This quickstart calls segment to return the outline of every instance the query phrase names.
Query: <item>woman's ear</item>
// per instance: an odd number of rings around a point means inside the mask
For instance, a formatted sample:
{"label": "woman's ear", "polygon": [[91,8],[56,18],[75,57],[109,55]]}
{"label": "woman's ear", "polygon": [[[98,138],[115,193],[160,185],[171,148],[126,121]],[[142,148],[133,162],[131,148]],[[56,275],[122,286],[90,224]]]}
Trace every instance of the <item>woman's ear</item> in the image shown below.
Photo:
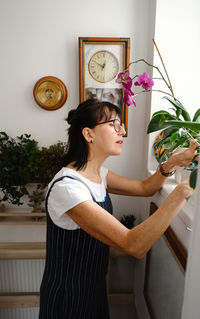
{"label": "woman's ear", "polygon": [[93,143],[94,135],[92,131],[93,130],[87,127],[85,127],[84,129],[83,127],[82,133],[85,139],[88,143]]}

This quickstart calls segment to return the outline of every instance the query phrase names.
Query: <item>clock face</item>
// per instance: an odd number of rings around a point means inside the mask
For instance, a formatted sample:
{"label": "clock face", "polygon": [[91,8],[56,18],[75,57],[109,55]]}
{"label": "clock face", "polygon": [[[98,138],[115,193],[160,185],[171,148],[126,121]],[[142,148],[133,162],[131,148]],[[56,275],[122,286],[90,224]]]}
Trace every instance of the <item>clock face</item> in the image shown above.
{"label": "clock face", "polygon": [[51,81],[43,81],[38,87],[37,96],[41,103],[48,107],[53,107],[62,100],[62,91],[59,86],[58,84],[54,83]]}
{"label": "clock face", "polygon": [[118,73],[119,67],[118,61],[114,54],[108,51],[104,50],[96,52],[92,57],[91,57],[88,65],[88,69],[90,74],[95,80],[99,82],[104,83],[108,82],[114,79]]}
{"label": "clock face", "polygon": [[44,77],[37,81],[34,88],[34,96],[35,100],[39,106],[47,110],[55,110],[59,108],[66,102],[67,96],[67,91],[66,87],[62,81],[55,77],[51,76],[46,76],[48,77]]}

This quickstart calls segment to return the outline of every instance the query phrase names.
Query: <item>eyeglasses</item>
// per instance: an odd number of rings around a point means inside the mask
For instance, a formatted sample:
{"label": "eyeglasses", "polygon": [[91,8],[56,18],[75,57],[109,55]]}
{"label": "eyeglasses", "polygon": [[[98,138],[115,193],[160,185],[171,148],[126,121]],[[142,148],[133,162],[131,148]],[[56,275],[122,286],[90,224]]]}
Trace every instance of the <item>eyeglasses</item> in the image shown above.
{"label": "eyeglasses", "polygon": [[96,124],[96,126],[101,124],[110,123],[112,122],[115,130],[118,134],[121,130],[125,130],[123,122],[122,124],[119,119],[114,119],[112,120],[111,120],[103,122]]}

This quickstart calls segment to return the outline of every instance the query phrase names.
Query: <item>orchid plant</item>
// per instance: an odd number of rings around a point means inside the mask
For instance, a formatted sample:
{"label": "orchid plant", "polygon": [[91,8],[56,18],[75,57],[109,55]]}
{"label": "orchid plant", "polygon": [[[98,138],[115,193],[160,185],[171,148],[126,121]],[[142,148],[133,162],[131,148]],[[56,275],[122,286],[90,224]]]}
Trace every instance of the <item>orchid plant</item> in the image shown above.
{"label": "orchid plant", "polygon": [[[158,111],[153,114],[147,129],[147,133],[151,133],[157,131],[161,131],[153,145],[156,159],[161,163],[169,158],[178,147],[188,147],[190,139],[195,139],[200,144],[200,108],[197,110],[192,119],[189,113],[180,101],[176,98],[167,72],[159,50],[154,40],[153,41],[159,56],[165,72],[165,75],[161,72],[159,68],[149,63],[145,60],[141,59],[131,62],[128,67],[124,72],[120,72],[117,77],[116,82],[121,84],[124,90],[123,103],[129,106],[132,105],[136,106],[135,98],[139,94],[146,92],[151,92],[155,91],[164,94],[163,98],[167,100],[172,106],[171,111],[161,110]],[[131,77],[130,72],[130,66],[138,62],[142,62],[155,69],[160,76],[156,78],[151,78],[147,72]],[[197,154],[190,165],[186,169],[191,171],[190,178],[190,186],[195,188],[196,184],[198,165],[198,161],[197,159],[200,155],[200,145],[197,149]],[[154,85],[154,80],[162,80],[167,87],[167,92],[156,89],[151,89]],[[142,91],[135,94],[134,91],[136,86],[142,87]]]}

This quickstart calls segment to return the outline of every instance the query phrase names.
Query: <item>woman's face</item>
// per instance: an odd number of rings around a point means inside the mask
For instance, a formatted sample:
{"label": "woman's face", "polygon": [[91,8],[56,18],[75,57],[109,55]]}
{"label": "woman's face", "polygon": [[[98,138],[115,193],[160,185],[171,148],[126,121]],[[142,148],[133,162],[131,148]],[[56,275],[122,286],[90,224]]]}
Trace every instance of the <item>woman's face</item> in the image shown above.
{"label": "woman's face", "polygon": [[121,125],[121,121],[118,115],[114,112],[113,112],[109,120],[107,121],[103,119],[92,129],[92,133],[94,137],[93,139],[92,148],[95,152],[95,154],[101,156],[101,155],[106,157],[114,155],[120,155],[122,150],[123,140],[123,136],[127,133]]}

